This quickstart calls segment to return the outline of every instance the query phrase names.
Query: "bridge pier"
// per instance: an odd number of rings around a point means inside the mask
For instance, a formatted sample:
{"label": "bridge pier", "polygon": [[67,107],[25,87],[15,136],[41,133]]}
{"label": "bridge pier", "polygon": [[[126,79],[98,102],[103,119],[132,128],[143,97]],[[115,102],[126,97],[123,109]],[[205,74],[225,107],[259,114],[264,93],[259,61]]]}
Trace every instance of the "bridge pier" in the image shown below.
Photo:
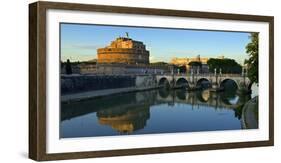
{"label": "bridge pier", "polygon": [[212,82],[210,91],[215,92],[220,92],[224,90],[224,88],[219,86],[218,83],[213,83]]}
{"label": "bridge pier", "polygon": [[249,87],[251,87],[251,83],[249,80],[247,84],[246,80],[247,82],[246,77],[247,79],[246,75],[247,77],[247,71],[244,67],[242,70],[242,74],[241,75],[243,79],[241,83],[240,82],[239,87],[237,91],[238,94],[251,94],[252,92],[251,88]]}
{"label": "bridge pier", "polygon": [[194,91],[199,89],[201,89],[197,87],[195,83],[189,83],[189,86],[187,90],[190,91]]}

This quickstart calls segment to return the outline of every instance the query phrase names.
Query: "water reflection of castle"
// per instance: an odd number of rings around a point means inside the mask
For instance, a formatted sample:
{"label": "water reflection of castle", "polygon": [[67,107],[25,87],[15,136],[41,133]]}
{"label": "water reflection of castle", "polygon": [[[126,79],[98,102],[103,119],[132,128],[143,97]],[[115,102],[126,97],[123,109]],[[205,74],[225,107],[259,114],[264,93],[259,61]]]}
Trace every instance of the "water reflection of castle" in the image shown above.
{"label": "water reflection of castle", "polygon": [[[152,103],[156,100],[156,96],[157,92],[156,91],[152,92],[144,92],[132,93],[124,95],[111,97],[111,99],[103,99],[106,100],[110,100],[109,105],[105,105],[101,106],[102,108],[97,111],[97,116],[100,124],[112,126],[111,127],[115,130],[122,134],[131,133],[134,131],[144,128],[148,119],[150,118],[150,107]],[[114,103],[114,105],[110,104]]]}
{"label": "water reflection of castle", "polygon": [[131,133],[136,130],[144,128],[146,125],[146,123],[150,116],[149,107],[150,106],[137,106],[133,108],[118,108],[115,110],[109,109],[111,110],[102,110],[97,112],[98,120],[99,118],[99,123],[103,125],[108,125],[120,133]]}
{"label": "water reflection of castle", "polygon": [[238,97],[234,94],[224,94],[212,93],[208,91],[196,92],[187,93],[187,92],[180,90],[174,91],[170,91],[163,89],[158,90],[133,93],[117,96],[112,96],[90,101],[80,102],[79,105],[64,103],[62,105],[61,119],[64,120],[91,113],[96,112],[96,115],[100,124],[109,126],[116,131],[122,134],[132,133],[133,132],[144,128],[146,124],[150,117],[150,106],[162,104],[167,104],[172,105],[175,103],[182,103],[189,104],[193,107],[198,106],[213,106],[214,109],[234,109],[235,114],[238,114],[236,118],[241,118],[241,112],[236,111],[243,106],[245,102],[251,98],[247,96],[241,96],[235,101],[233,101],[234,97]]}

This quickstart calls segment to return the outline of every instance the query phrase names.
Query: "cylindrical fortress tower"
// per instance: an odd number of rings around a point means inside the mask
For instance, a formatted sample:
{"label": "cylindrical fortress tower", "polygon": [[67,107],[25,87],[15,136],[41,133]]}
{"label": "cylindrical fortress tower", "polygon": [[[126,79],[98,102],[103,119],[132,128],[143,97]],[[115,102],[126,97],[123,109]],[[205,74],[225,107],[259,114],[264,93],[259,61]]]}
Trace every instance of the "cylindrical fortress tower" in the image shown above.
{"label": "cylindrical fortress tower", "polygon": [[142,42],[133,40],[129,38],[124,37],[120,37],[113,41],[112,41],[110,45],[104,48],[101,48],[97,50],[97,62],[100,64],[112,64],[116,63],[123,64],[149,64],[149,51],[147,51],[145,46]]}

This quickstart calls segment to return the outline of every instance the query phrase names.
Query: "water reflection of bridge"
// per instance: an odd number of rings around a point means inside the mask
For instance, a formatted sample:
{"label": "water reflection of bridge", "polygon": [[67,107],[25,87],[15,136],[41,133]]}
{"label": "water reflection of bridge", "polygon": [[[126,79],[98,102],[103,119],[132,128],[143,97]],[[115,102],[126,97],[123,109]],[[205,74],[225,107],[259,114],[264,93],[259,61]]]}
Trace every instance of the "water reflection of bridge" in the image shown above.
{"label": "water reflection of bridge", "polygon": [[244,103],[250,99],[250,96],[242,95],[239,96],[232,92],[226,92],[218,93],[212,92],[208,90],[193,92],[187,92],[183,90],[176,90],[171,93],[169,93],[169,91],[164,89],[160,89],[158,94],[157,95],[157,101],[160,103],[171,103],[169,104],[176,103],[182,103],[194,105],[211,106],[215,108],[222,108],[235,109],[239,107],[244,104]]}
{"label": "water reflection of bridge", "polygon": [[237,96],[234,92],[234,94],[222,92],[223,93],[218,93],[206,91],[188,92],[181,90],[177,90],[171,91],[163,89],[158,90],[146,91],[105,97],[97,99],[88,100],[76,102],[68,103],[62,103],[61,112],[61,120],[63,121],[84,115],[91,113],[96,113],[96,115],[100,124],[111,126],[115,130],[121,133],[128,133],[144,128],[148,119],[150,118],[150,110],[150,106],[162,104],[166,104],[173,105],[176,103],[180,103],[189,104],[193,106],[211,106],[210,109],[218,109],[222,108],[226,109],[233,109],[236,114],[235,108],[240,108],[250,98],[247,96]]}

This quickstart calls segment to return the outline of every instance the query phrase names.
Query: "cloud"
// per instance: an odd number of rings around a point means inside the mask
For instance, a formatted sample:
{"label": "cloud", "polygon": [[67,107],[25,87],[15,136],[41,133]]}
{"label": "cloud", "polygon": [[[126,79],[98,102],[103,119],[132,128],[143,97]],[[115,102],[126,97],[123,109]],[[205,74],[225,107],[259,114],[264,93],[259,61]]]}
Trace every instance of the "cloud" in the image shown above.
{"label": "cloud", "polygon": [[76,48],[90,50],[95,50],[99,48],[106,47],[103,45],[71,45],[72,48]]}

